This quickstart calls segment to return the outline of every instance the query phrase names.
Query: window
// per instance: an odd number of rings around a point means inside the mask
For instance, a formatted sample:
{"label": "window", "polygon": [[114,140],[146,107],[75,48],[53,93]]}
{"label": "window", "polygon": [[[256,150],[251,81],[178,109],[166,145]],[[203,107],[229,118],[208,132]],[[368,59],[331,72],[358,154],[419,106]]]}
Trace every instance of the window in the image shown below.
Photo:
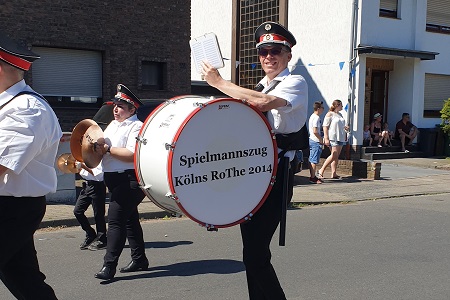
{"label": "window", "polygon": [[398,8],[398,0],[380,0],[380,7],[379,16],[382,17],[398,18],[398,12],[397,14]]}
{"label": "window", "polygon": [[450,98],[450,75],[430,74],[425,74],[424,104],[424,112],[423,116],[430,118],[440,118],[440,110],[442,109],[444,101]]}
{"label": "window", "polygon": [[281,0],[261,0],[257,1],[253,0],[243,0],[236,2],[238,3],[237,12],[237,24],[239,24],[239,28],[236,32],[236,39],[238,46],[237,58],[236,60],[240,62],[238,70],[238,75],[236,81],[239,86],[253,89],[258,82],[264,77],[264,73],[259,64],[259,58],[256,52],[255,48],[254,33],[257,27],[263,22],[268,21],[280,22],[280,14],[285,12],[279,7],[285,7],[285,1]]}
{"label": "window", "polygon": [[145,61],[143,60],[141,63],[141,86],[143,89],[158,90],[166,90],[166,79],[167,67],[165,62]]}
{"label": "window", "polygon": [[441,33],[450,34],[450,3],[446,0],[428,0],[427,3],[426,31],[433,32]]}
{"label": "window", "polygon": [[102,54],[98,51],[92,51],[43,47],[33,47],[33,51],[42,57],[33,63],[32,72],[32,76],[33,88],[47,99],[52,106],[59,107],[75,107],[96,106],[102,102]]}

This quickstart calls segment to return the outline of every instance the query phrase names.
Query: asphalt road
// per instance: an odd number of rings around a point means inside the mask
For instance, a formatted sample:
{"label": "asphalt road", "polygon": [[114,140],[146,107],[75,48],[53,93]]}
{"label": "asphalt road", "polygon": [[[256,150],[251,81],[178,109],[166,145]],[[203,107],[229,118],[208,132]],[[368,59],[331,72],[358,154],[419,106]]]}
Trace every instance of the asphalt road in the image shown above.
{"label": "asphalt road", "polygon": [[[277,235],[272,246],[273,262],[286,293],[288,299],[383,299],[450,299],[449,271],[450,267],[450,198],[448,194],[400,198],[335,205],[319,206],[288,210],[287,247],[277,247]],[[36,241],[41,267],[60,299],[124,299],[128,300],[147,299],[183,299],[187,300],[220,299],[247,299],[244,267],[241,261],[241,243],[238,227],[222,229],[217,232],[208,232],[186,218],[167,220],[147,221],[143,223],[147,252],[152,267],[148,271],[124,275],[119,273],[114,281],[107,283],[97,280],[92,275],[101,268],[104,252],[79,251],[78,246],[84,236],[79,228],[69,228],[36,234]],[[129,262],[129,249],[125,248],[118,266],[123,266]],[[13,299],[4,286],[0,284],[0,300]]]}

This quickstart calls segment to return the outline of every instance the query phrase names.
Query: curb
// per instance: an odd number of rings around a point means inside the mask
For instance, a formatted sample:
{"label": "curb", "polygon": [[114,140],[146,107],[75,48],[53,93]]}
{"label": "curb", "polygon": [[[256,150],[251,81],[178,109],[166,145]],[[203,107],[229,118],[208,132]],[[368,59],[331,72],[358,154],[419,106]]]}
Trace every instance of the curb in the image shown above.
{"label": "curb", "polygon": [[[62,219],[50,220],[42,221],[40,224],[38,229],[41,229],[51,227],[73,227],[80,226],[76,218],[69,218],[67,219]],[[170,213],[165,211],[156,211],[154,212],[145,212],[139,213],[140,220],[141,219],[158,219],[163,218],[169,215],[170,215]],[[91,225],[96,223],[95,222],[94,217],[88,217],[88,219]],[[107,218],[106,216],[106,220],[107,222]]]}

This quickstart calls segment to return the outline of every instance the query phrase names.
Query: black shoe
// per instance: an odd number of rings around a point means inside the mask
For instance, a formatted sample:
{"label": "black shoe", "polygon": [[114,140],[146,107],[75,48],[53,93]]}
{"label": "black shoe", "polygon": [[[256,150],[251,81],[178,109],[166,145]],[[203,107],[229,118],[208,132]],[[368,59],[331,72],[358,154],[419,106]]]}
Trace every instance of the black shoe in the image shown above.
{"label": "black shoe", "polygon": [[92,251],[100,250],[105,249],[106,249],[107,245],[107,243],[99,240],[95,240],[89,245],[88,249]]}
{"label": "black shoe", "polygon": [[83,250],[88,249],[89,245],[96,239],[96,236],[87,236],[83,243],[81,244],[80,245],[80,249]]}
{"label": "black shoe", "polygon": [[108,266],[103,266],[101,270],[97,273],[95,274],[95,278],[96,278],[104,280],[108,280],[113,279],[116,272],[116,269],[112,267]]}
{"label": "black shoe", "polygon": [[139,262],[131,261],[127,266],[120,269],[120,272],[123,273],[140,271],[144,271],[148,269],[149,264],[148,260],[144,260],[146,261]]}

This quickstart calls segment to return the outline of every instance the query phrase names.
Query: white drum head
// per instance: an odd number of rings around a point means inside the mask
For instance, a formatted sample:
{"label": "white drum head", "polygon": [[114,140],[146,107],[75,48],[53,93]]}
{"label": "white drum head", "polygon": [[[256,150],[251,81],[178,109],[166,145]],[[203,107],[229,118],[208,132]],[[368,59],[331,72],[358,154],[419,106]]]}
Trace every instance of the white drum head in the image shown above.
{"label": "white drum head", "polygon": [[211,101],[204,107],[191,115],[184,126],[179,130],[174,140],[175,147],[169,155],[169,183],[171,190],[178,199],[180,207],[184,213],[194,220],[217,227],[233,225],[242,221],[257,210],[264,201],[271,187],[272,178],[276,167],[274,141],[266,123],[254,109],[238,101],[229,99]]}

